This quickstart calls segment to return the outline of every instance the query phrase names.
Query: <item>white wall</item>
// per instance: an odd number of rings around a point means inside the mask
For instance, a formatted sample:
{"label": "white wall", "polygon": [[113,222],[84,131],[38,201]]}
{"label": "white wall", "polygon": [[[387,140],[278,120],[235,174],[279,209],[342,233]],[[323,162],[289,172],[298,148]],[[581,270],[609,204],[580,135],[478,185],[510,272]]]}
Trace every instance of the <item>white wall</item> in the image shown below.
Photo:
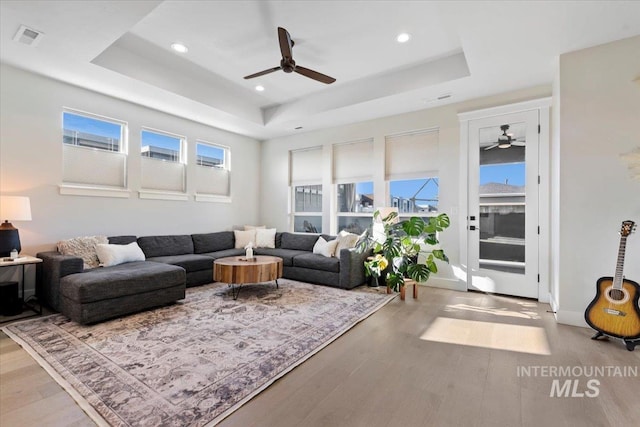
{"label": "white wall", "polygon": [[[77,236],[100,234],[108,235],[131,234],[139,236],[157,234],[185,234],[225,230],[237,225],[257,223],[258,215],[258,182],[260,166],[260,143],[254,139],[234,134],[70,85],[21,70],[3,64],[0,69],[0,192],[4,195],[30,196],[33,221],[27,222],[14,222],[20,231],[23,253],[35,255],[36,251],[52,249],[58,240]],[[187,136],[189,153],[194,153],[196,138],[228,146],[231,150],[231,203],[194,202],[195,187],[190,170],[187,176],[188,201],[146,200],[140,199],[137,192],[140,184],[140,133],[142,125]],[[62,112],[63,106],[128,121],[130,160],[128,164],[130,199],[60,195],[58,186],[62,183]]]}
{"label": "white wall", "polygon": [[[261,199],[261,223],[283,230],[290,229],[288,173],[288,154],[289,150],[322,145],[325,149],[324,164],[325,171],[323,183],[325,187],[331,184],[330,177],[330,159],[328,155],[331,144],[370,138],[374,139],[374,197],[376,206],[388,205],[385,197],[384,164],[384,148],[385,136],[415,130],[438,127],[440,148],[439,157],[441,161],[440,170],[439,207],[441,212],[447,213],[451,219],[451,227],[441,234],[441,243],[450,259],[450,265],[429,281],[430,285],[442,286],[454,289],[466,289],[466,284],[458,281],[455,277],[451,267],[460,265],[460,245],[459,240],[460,225],[466,223],[466,213],[459,210],[460,187],[460,137],[458,113],[544,97],[551,96],[551,85],[535,87],[515,92],[394,116],[343,126],[321,130],[265,141],[262,148]],[[325,197],[323,204],[324,210],[328,211],[330,192],[324,190]],[[322,229],[329,233],[326,217]]]}
{"label": "white wall", "polygon": [[[615,271],[621,222],[628,219],[640,224],[640,181],[632,178],[620,155],[640,146],[640,85],[632,80],[640,78],[640,36],[562,55],[560,61],[559,87],[553,91],[559,94],[559,140],[553,140],[559,155],[554,185],[559,191],[552,208],[559,229],[558,244],[559,249],[556,280],[553,286],[558,322],[584,326],[583,314],[586,307],[595,295],[595,283],[600,276],[613,276]],[[624,275],[629,279],[640,283],[640,234],[628,237]]]}

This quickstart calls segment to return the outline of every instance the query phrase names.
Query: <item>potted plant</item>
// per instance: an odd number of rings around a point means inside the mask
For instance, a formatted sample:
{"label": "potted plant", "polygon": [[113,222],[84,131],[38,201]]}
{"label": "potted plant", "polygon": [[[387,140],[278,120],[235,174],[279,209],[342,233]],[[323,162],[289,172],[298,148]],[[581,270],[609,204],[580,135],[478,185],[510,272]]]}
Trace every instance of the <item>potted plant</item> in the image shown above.
{"label": "potted plant", "polygon": [[[373,233],[373,225],[364,232],[357,246],[357,250],[361,252],[372,250],[375,259],[378,255],[386,260],[389,270],[386,275],[386,285],[395,291],[399,291],[404,284],[404,278],[409,278],[417,282],[424,282],[428,280],[431,274],[438,271],[435,261],[437,259],[448,262],[448,258],[442,249],[429,249],[427,247],[439,244],[437,233],[449,227],[450,223],[449,217],[444,213],[425,220],[420,217],[413,216],[406,220],[398,221],[398,212],[392,212],[382,219],[379,211],[375,211],[373,224],[382,224],[382,233]],[[373,273],[372,267],[377,268],[382,265],[381,261],[370,265],[374,260],[366,260],[365,268],[369,275]],[[420,261],[420,255],[425,255],[424,262]]]}
{"label": "potted plant", "polygon": [[368,259],[364,262],[366,277],[373,277],[373,282],[370,287],[379,287],[379,280],[383,273],[388,267],[388,260],[381,254],[379,253],[375,255],[367,258]]}

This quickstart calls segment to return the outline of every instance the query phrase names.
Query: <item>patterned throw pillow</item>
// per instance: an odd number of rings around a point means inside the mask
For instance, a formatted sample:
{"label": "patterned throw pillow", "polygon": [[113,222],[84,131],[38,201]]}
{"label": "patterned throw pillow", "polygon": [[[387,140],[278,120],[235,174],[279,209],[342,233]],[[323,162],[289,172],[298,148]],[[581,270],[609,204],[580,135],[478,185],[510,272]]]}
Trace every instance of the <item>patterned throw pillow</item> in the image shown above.
{"label": "patterned throw pillow", "polygon": [[96,246],[99,244],[108,244],[108,238],[105,236],[87,236],[85,237],[79,237],[61,241],[57,243],[58,252],[64,255],[69,255],[79,257],[83,259],[85,269],[91,269],[99,266],[99,260],[97,254]]}

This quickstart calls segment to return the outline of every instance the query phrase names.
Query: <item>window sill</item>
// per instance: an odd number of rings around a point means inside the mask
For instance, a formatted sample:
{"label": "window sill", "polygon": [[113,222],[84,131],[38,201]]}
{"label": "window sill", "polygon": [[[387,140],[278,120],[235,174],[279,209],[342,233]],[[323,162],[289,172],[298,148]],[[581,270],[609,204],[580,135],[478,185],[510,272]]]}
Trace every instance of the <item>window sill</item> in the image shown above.
{"label": "window sill", "polygon": [[59,185],[59,190],[61,195],[89,196],[98,197],[127,198],[129,198],[131,192],[127,189],[114,188],[102,187],[88,186],[65,184]]}
{"label": "window sill", "polygon": [[139,190],[139,198],[142,199],[163,200],[182,201],[188,201],[188,196],[186,193],[174,192],[159,191],[151,190]]}
{"label": "window sill", "polygon": [[198,202],[221,203],[231,203],[231,197],[229,196],[218,195],[206,194],[195,194],[195,201]]}

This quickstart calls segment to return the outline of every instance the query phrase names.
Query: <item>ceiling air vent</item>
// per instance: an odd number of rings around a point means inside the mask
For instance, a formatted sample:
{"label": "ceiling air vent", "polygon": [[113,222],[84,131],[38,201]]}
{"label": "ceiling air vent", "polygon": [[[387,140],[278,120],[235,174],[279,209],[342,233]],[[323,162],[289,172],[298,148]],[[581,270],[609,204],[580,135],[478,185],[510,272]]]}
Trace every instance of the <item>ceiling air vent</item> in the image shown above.
{"label": "ceiling air vent", "polygon": [[13,38],[13,40],[18,42],[24,44],[35,47],[40,41],[44,35],[44,33],[27,27],[22,24]]}
{"label": "ceiling air vent", "polygon": [[452,95],[451,93],[448,93],[441,95],[437,97],[437,100],[443,100],[451,97]]}

